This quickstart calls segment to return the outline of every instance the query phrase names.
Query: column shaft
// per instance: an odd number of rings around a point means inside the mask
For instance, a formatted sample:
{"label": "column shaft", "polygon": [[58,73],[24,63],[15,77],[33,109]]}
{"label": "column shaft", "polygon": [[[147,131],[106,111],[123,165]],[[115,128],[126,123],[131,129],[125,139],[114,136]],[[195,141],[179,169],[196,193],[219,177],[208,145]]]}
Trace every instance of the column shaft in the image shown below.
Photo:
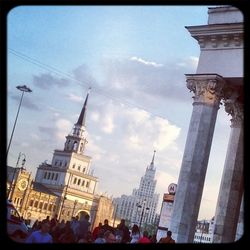
{"label": "column shaft", "polygon": [[202,194],[208,162],[211,146],[217,114],[220,102],[221,91],[224,83],[221,77],[214,75],[187,75],[187,84],[188,88],[195,93],[192,116],[191,119],[180,172],[178,182],[170,225],[170,229],[173,233],[173,237],[177,243],[192,243],[193,241],[198,215]]}
{"label": "column shaft", "polygon": [[[235,239],[236,230],[240,211],[240,207],[243,193],[243,129],[241,119],[242,121],[242,112],[240,112],[239,104],[236,102],[230,110],[233,117],[232,121],[230,137],[227,152],[223,173],[217,204],[215,216],[215,227],[213,241],[216,243],[233,242]],[[232,106],[231,102],[229,106]]]}

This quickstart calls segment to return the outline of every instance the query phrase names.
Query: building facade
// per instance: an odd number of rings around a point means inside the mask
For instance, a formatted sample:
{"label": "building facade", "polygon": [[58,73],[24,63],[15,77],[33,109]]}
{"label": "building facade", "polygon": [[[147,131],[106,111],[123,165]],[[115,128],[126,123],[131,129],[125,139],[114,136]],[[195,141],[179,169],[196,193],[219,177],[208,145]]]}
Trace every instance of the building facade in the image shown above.
{"label": "building facade", "polygon": [[8,173],[7,181],[8,199],[11,199],[17,209],[24,218],[24,219],[32,221],[45,219],[48,215],[50,218],[55,217],[59,220],[70,220],[74,216],[81,216],[87,213],[90,215],[90,221],[93,225],[96,220],[104,220],[100,213],[104,208],[106,217],[111,218],[113,213],[113,209],[112,200],[95,194],[98,178],[92,174],[90,167],[91,157],[84,154],[87,142],[85,121],[86,115],[87,104],[89,93],[88,93],[79,117],[72,130],[66,138],[63,150],[55,150],[53,156],[51,164],[44,162],[39,166],[36,173],[35,180],[33,180],[30,173],[23,168],[17,168],[8,167],[7,173]]}
{"label": "building facade", "polygon": [[139,188],[133,190],[132,195],[123,195],[119,198],[115,198],[114,201],[116,212],[115,211],[116,217],[122,218],[126,220],[130,223],[139,225],[148,224],[155,224],[156,216],[156,210],[159,198],[159,194],[156,194],[155,191],[156,184],[155,175],[156,170],[154,164],[155,151],[150,165],[146,169],[144,176],[142,176],[140,181]]}
{"label": "building facade", "polygon": [[210,220],[204,220],[198,221],[196,227],[195,232],[194,239],[193,243],[211,243],[213,242],[214,226],[214,217]]}

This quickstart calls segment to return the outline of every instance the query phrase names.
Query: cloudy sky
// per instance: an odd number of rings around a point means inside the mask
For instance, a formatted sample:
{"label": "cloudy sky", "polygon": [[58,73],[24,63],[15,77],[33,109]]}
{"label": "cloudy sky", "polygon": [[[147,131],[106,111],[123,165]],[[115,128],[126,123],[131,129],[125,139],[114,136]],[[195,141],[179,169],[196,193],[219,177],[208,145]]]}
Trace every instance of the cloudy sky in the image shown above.
{"label": "cloudy sky", "polygon": [[[207,24],[207,6],[122,6],[76,6],[23,6],[13,9],[8,15],[8,129],[8,135],[10,137],[21,94],[15,87],[26,83],[34,92],[25,94],[8,158],[8,164],[15,167],[19,151],[26,155],[26,167],[35,175],[38,165],[45,160],[51,162],[54,149],[63,149],[66,135],[70,132],[80,113],[88,88],[92,88],[89,98],[86,123],[88,136],[86,154],[92,157],[92,168],[99,179],[98,192],[115,197],[125,194],[131,194],[133,188],[137,188],[141,177],[152,159],[153,151],[157,150],[155,160],[157,184],[156,190],[160,195],[159,209],[163,194],[171,182],[177,183],[192,109],[192,95],[186,87],[185,74],[195,73],[199,56],[199,46],[184,27]],[[230,130],[230,118],[221,106],[218,114],[200,210],[199,219],[209,219],[214,215]]]}

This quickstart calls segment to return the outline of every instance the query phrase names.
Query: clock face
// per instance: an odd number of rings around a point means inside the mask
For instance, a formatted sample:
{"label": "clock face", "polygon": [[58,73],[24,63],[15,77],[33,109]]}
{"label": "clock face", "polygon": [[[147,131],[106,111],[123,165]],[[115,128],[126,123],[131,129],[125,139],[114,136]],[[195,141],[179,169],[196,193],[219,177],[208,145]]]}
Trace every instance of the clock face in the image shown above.
{"label": "clock face", "polygon": [[28,181],[26,179],[22,179],[18,182],[18,186],[19,190],[23,191],[24,190],[26,189],[28,185]]}

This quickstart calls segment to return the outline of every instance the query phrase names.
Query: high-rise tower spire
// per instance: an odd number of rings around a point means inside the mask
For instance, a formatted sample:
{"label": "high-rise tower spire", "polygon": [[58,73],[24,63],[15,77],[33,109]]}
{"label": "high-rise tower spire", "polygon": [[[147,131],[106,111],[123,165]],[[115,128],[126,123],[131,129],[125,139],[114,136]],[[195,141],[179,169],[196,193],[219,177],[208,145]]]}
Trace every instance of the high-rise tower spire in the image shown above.
{"label": "high-rise tower spire", "polygon": [[154,150],[154,152],[151,163],[150,164],[150,169],[153,169],[154,167],[154,161],[156,150]]}
{"label": "high-rise tower spire", "polygon": [[79,117],[77,123],[75,125],[83,126],[85,127],[86,111],[87,107],[87,103],[89,95],[91,88],[89,88],[87,94],[84,104]]}

